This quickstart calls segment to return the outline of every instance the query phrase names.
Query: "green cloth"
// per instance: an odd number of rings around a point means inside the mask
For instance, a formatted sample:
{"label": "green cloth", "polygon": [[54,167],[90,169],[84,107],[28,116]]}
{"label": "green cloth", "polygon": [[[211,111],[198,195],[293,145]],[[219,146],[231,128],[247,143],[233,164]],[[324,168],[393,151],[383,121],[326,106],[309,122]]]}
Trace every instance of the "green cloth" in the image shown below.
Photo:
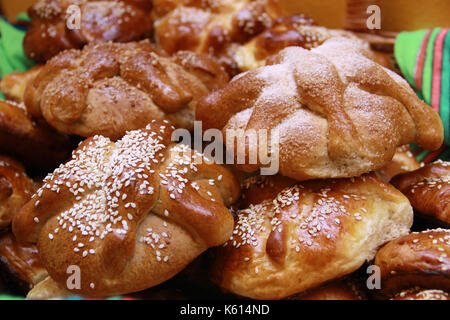
{"label": "green cloth", "polygon": [[395,57],[400,68],[404,76],[411,85],[417,90],[418,88],[416,84],[415,85],[414,74],[415,66],[417,58],[417,54],[420,48],[422,40],[425,36],[427,30],[423,30],[415,32],[403,32],[398,35],[396,41],[395,45],[394,50]]}
{"label": "green cloth", "polygon": [[[22,43],[25,35],[25,31],[17,28],[4,19],[0,17],[0,78],[1,78],[10,73],[16,71],[25,71],[31,68],[35,64],[25,56]],[[17,20],[29,20],[29,17],[25,14],[20,14]],[[0,92],[0,99],[5,99],[4,95]]]}
{"label": "green cloth", "polygon": [[436,110],[440,115],[443,122],[445,143],[443,147],[437,151],[432,152],[422,149],[416,144],[411,144],[411,148],[419,161],[430,162],[438,157],[444,160],[450,160],[450,153],[446,150],[450,143],[450,34],[449,29],[439,28],[428,30],[422,30],[411,32],[402,32],[397,37],[394,49],[395,58],[405,78],[416,91],[417,95]]}
{"label": "green cloth", "polygon": [[[448,32],[445,39],[444,43],[442,63],[442,75],[448,75],[441,77],[441,86],[440,109],[440,113],[443,123],[449,125],[450,123],[450,32]],[[450,129],[445,130],[445,140],[448,145],[450,141]]]}
{"label": "green cloth", "polygon": [[15,71],[25,71],[31,68],[35,64],[25,56],[23,45],[23,40],[25,35],[25,31],[18,29],[2,18],[0,20],[0,77],[3,77],[8,74]]}

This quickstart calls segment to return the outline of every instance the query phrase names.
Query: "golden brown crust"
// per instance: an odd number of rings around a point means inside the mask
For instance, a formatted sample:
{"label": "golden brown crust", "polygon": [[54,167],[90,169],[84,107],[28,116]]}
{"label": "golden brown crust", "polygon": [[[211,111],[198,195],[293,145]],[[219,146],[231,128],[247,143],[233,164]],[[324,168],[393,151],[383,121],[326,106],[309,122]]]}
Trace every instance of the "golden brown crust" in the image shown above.
{"label": "golden brown crust", "polygon": [[399,175],[392,180],[392,184],[408,197],[414,209],[423,215],[439,221],[450,226],[450,162],[436,161],[417,170]]}
{"label": "golden brown crust", "polygon": [[88,45],[81,51],[73,50],[64,52],[50,60],[25,91],[25,104],[29,112],[35,117],[44,117],[48,123],[62,132],[88,137],[96,134],[100,134],[115,139],[122,137],[126,131],[142,128],[152,120],[168,120],[178,127],[192,129],[196,104],[198,99],[219,86],[226,84],[228,80],[226,73],[212,60],[206,56],[190,52],[180,52],[169,58],[158,52],[146,41],[122,44],[112,42]]}
{"label": "golden brown crust", "polygon": [[425,290],[418,288],[414,288],[406,290],[405,290],[396,294],[395,295],[392,299],[393,300],[450,300],[450,297],[448,293],[441,290],[437,290],[433,289]]}
{"label": "golden brown crust", "polygon": [[[140,40],[150,36],[152,29],[152,20],[150,16],[152,5],[152,0],[39,0],[28,10],[32,23],[24,39],[24,49],[27,56],[32,59],[39,62],[45,62],[62,51],[69,49],[81,48],[88,43],[98,41],[105,41],[126,42]],[[68,23],[71,17],[67,12],[71,5],[77,5],[80,10],[80,28],[69,28]]]}
{"label": "golden brown crust", "polygon": [[175,1],[171,0],[154,0],[155,36],[158,46],[170,54],[182,50],[186,50],[212,55],[218,58],[221,63],[231,74],[237,71],[232,55],[234,44],[243,43],[272,25],[277,18],[283,15],[283,11],[277,1],[269,0],[211,0],[206,1],[190,0]]}
{"label": "golden brown crust", "polygon": [[0,156],[0,229],[4,228],[9,226],[15,213],[30,199],[35,190],[33,181],[26,174],[22,165],[9,157],[4,156]]}
{"label": "golden brown crust", "polygon": [[411,151],[408,145],[398,147],[394,156],[390,162],[386,165],[377,171],[385,181],[389,182],[393,177],[397,175],[402,173],[409,172],[419,169],[421,167],[421,163],[419,162]]}
{"label": "golden brown crust", "polygon": [[[359,268],[367,259],[371,259],[379,246],[388,241],[408,232],[412,222],[412,210],[406,198],[398,191],[373,175],[366,175],[355,179],[312,181],[287,187],[274,197],[270,196],[265,201],[238,211],[232,238],[218,252],[212,270],[212,280],[223,288],[237,295],[258,299],[279,299],[314,288],[328,281],[347,275]],[[267,188],[269,196],[271,188]]]}
{"label": "golden brown crust", "polygon": [[234,176],[224,168],[209,161],[185,146],[173,144],[170,139],[173,130],[166,123],[153,122],[144,129],[130,132],[115,144],[105,137],[98,136],[85,140],[74,153],[72,159],[46,178],[43,186],[15,217],[13,224],[13,231],[20,241],[36,243],[44,265],[53,279],[61,285],[67,281],[67,268],[71,265],[78,265],[82,272],[81,289],[72,292],[89,296],[105,296],[139,291],[156,285],[172,277],[208,247],[220,245],[230,237],[233,226],[233,218],[228,208],[240,195],[239,185]]}
{"label": "golden brown crust", "polygon": [[380,268],[381,274],[381,294],[388,295],[406,289],[417,286],[424,288],[439,289],[446,291],[450,291],[450,230],[444,229],[435,229],[419,232],[415,232],[401,237],[388,243],[380,249],[375,258],[374,264]]}
{"label": "golden brown crust", "polygon": [[[249,71],[234,78],[227,86],[208,95],[200,101],[196,111],[196,119],[203,121],[203,129],[214,128],[223,129],[224,136],[233,129],[237,137],[242,139],[251,130],[267,129],[273,141],[278,139],[275,133],[279,132],[279,173],[300,180],[324,178],[351,177],[380,168],[391,160],[397,147],[415,141],[429,149],[438,149],[443,141],[443,127],[440,117],[433,109],[422,102],[403,79],[369,59],[370,52],[358,42],[345,38],[331,38],[320,46],[309,51],[298,47],[288,47],[272,58],[270,65]],[[237,165],[244,171],[253,172],[262,167],[261,162],[254,165]],[[249,147],[234,155],[239,158],[240,152],[248,159]],[[271,146],[257,145],[258,150],[267,150]]]}
{"label": "golden brown crust", "polygon": [[16,158],[25,164],[27,168],[46,174],[48,170],[52,170],[58,165],[67,159],[74,147],[73,143],[68,136],[57,132],[44,123],[34,121],[26,111],[23,104],[17,104],[10,102],[0,101],[0,152]]}
{"label": "golden brown crust", "polygon": [[14,278],[15,282],[25,282],[25,286],[28,290],[46,277],[47,273],[45,269],[41,264],[37,249],[35,245],[23,245],[18,243],[11,231],[0,235],[0,265],[8,274],[9,278]]}
{"label": "golden brown crust", "polygon": [[73,293],[66,289],[66,287],[54,281],[51,277],[48,276],[35,285],[27,294],[26,299],[31,300],[42,300],[57,299],[61,299],[75,295]]}
{"label": "golden brown crust", "polygon": [[307,49],[311,49],[317,47],[327,40],[334,37],[347,37],[357,41],[359,38],[349,31],[327,29],[326,27],[315,26],[315,22],[309,17],[304,15],[293,15],[291,16],[285,16],[281,17],[275,21],[272,27],[252,38],[251,40],[235,49],[234,58],[240,71],[248,71],[263,66],[267,58],[278,53],[283,49],[290,46],[298,46]]}
{"label": "golden brown crust", "polygon": [[42,68],[42,65],[38,65],[24,72],[13,72],[3,77],[0,83],[0,91],[5,94],[8,100],[12,100],[19,103],[23,102],[24,98],[24,94],[27,84],[35,78]]}

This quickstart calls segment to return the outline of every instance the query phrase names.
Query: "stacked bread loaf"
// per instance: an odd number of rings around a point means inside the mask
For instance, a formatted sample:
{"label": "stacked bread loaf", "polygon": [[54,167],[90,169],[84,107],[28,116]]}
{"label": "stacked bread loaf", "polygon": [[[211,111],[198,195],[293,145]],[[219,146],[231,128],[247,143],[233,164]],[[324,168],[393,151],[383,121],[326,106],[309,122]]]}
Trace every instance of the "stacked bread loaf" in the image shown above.
{"label": "stacked bread loaf", "polygon": [[[325,29],[305,15],[286,16],[277,2],[270,0],[147,0],[39,0],[29,11],[32,22],[24,41],[25,52],[40,65],[24,73],[13,73],[2,79],[1,88],[10,101],[0,103],[0,151],[8,156],[0,157],[0,273],[31,299],[58,298],[74,295],[99,298],[128,294],[143,298],[216,297],[228,296],[262,299],[448,299],[450,267],[450,220],[447,206],[448,164],[443,161],[425,165],[418,162],[407,148],[413,142],[428,150],[438,150],[443,142],[443,126],[438,114],[418,97],[401,76],[388,68],[388,64],[363,40],[349,31]],[[227,166],[190,145],[175,141],[178,132],[193,132],[197,120],[205,133],[215,132],[224,137],[219,149],[233,153]],[[368,266],[379,267],[381,287],[371,290],[366,284]],[[262,152],[278,163],[276,173],[267,176]],[[80,12],[79,26],[74,29],[67,24],[74,5]],[[252,138],[252,133],[264,130],[266,138]],[[417,226],[415,216],[423,220]],[[259,152],[254,160],[251,152]]]}

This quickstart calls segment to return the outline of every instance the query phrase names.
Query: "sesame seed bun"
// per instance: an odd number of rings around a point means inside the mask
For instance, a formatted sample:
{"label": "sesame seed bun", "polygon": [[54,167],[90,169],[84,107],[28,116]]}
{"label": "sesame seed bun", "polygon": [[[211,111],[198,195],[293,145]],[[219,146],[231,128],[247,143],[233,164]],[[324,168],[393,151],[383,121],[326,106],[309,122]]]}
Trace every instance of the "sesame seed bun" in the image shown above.
{"label": "sesame seed bun", "polygon": [[[258,299],[280,299],[317,287],[326,282],[351,273],[361,267],[365,261],[371,260],[380,246],[386,242],[408,233],[412,222],[412,209],[406,197],[374,175],[370,174],[350,179],[313,181],[302,183],[293,182],[286,188],[287,181],[274,180],[263,183],[257,182],[248,189],[257,188],[257,192],[246,192],[245,195],[260,194],[257,198],[247,197],[250,204],[245,208],[238,211],[233,234],[229,241],[220,248],[212,269],[212,280],[226,290],[238,295]],[[272,190],[282,188],[274,197]],[[263,194],[268,196],[260,203]]]}

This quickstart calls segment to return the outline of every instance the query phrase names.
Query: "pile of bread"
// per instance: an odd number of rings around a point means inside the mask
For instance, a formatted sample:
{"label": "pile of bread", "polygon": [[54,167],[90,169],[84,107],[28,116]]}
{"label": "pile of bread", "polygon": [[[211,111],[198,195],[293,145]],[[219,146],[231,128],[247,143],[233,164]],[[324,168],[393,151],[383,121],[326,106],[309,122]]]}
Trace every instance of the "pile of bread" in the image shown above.
{"label": "pile of bread", "polygon": [[[428,150],[438,150],[443,144],[443,125],[437,113],[418,98],[402,77],[389,69],[385,58],[351,32],[318,27],[306,15],[287,16],[275,0],[39,0],[29,11],[32,22],[24,40],[25,53],[39,65],[24,73],[13,73],[2,79],[1,89],[10,100],[0,103],[0,269],[3,290],[21,290],[31,299],[63,298],[72,295],[97,298],[126,295],[150,299],[200,298],[309,299],[448,299],[450,290],[450,163],[439,161],[425,165],[418,162],[407,145],[413,142]],[[272,176],[259,175],[264,163],[220,165],[186,145],[173,142],[172,135],[176,128],[193,129],[194,120],[202,121],[203,129],[238,130],[242,135],[251,130],[265,129],[279,135],[279,173]],[[82,13],[78,28],[69,28],[67,8],[76,4]],[[252,146],[248,144],[235,156],[247,159]],[[257,147],[271,151],[267,141],[256,140]]]}

